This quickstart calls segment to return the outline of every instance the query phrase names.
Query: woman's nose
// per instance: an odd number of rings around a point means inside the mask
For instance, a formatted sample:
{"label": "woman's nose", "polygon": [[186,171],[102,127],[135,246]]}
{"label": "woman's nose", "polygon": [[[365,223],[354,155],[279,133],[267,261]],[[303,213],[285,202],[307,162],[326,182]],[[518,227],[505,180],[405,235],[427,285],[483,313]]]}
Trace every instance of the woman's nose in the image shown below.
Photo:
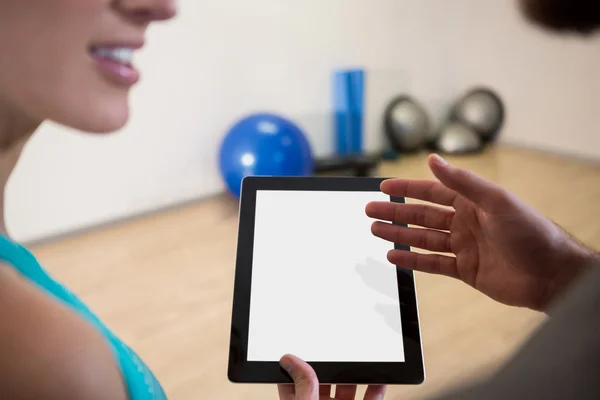
{"label": "woman's nose", "polygon": [[122,0],[118,1],[120,9],[134,19],[148,23],[154,21],[162,21],[174,18],[177,12],[176,5],[176,0]]}

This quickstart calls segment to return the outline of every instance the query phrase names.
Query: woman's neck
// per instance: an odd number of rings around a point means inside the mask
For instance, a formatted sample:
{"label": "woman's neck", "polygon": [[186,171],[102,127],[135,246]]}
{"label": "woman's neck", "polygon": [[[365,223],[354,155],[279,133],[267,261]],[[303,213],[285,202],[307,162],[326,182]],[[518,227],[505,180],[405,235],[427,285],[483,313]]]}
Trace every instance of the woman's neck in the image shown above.
{"label": "woman's neck", "polygon": [[4,203],[6,186],[12,172],[17,164],[23,149],[26,144],[40,124],[0,102],[0,233],[4,235],[8,236],[5,221],[5,216]]}

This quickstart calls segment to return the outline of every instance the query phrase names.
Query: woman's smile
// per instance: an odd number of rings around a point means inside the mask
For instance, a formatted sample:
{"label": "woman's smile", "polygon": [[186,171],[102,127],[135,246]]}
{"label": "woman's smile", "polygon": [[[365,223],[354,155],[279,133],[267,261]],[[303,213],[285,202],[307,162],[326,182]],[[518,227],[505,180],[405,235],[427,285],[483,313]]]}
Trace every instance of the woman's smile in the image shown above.
{"label": "woman's smile", "polygon": [[92,46],[89,51],[98,69],[105,78],[116,84],[126,86],[131,86],[137,83],[140,78],[140,73],[133,64],[133,57],[136,50],[142,47],[142,42],[137,43],[119,44]]}

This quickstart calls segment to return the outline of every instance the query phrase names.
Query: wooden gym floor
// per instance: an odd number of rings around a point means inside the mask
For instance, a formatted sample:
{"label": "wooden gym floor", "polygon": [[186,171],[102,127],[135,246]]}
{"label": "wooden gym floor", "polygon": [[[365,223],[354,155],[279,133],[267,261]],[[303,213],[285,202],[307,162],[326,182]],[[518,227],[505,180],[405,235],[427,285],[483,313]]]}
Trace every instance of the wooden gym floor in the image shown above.
{"label": "wooden gym floor", "polygon": [[[32,250],[51,273],[74,291],[121,337],[140,353],[162,381],[172,400],[220,399],[277,399],[276,388],[259,385],[240,386],[228,383],[226,375],[232,288],[237,227],[237,204],[229,198],[222,196],[208,200],[34,246]],[[447,278],[417,274],[417,282],[427,375],[427,383],[418,387],[390,387],[386,400],[420,399],[494,369],[513,351],[542,320],[541,316],[528,310],[511,308],[497,304],[463,284]],[[502,185],[515,193],[593,247],[600,248],[600,225],[596,222],[600,211],[600,165],[521,149],[498,147],[480,155],[448,159]],[[432,178],[425,161],[426,154],[404,157],[400,162],[381,165],[379,175],[415,178]]]}

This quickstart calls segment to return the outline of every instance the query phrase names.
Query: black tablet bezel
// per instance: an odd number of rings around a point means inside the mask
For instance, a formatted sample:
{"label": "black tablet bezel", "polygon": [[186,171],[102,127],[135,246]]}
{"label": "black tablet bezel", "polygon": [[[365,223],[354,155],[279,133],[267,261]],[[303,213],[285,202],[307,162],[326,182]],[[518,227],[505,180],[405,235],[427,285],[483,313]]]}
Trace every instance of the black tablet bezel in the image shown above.
{"label": "black tablet bezel", "polygon": [[[247,351],[251,290],[255,205],[257,190],[362,191],[380,191],[380,184],[386,178],[363,177],[265,177],[253,176],[244,178],[241,191],[238,238],[229,351],[228,379],[234,383],[284,384],[293,382],[291,378],[280,366],[278,362],[256,362],[247,360]],[[414,275],[412,271],[397,266],[397,275],[401,301],[401,316],[404,340],[405,362],[310,362],[322,384],[385,384],[412,385],[424,383],[425,373]],[[394,244],[396,249],[411,250],[406,245]],[[404,203],[406,199],[391,197],[391,201]]]}

